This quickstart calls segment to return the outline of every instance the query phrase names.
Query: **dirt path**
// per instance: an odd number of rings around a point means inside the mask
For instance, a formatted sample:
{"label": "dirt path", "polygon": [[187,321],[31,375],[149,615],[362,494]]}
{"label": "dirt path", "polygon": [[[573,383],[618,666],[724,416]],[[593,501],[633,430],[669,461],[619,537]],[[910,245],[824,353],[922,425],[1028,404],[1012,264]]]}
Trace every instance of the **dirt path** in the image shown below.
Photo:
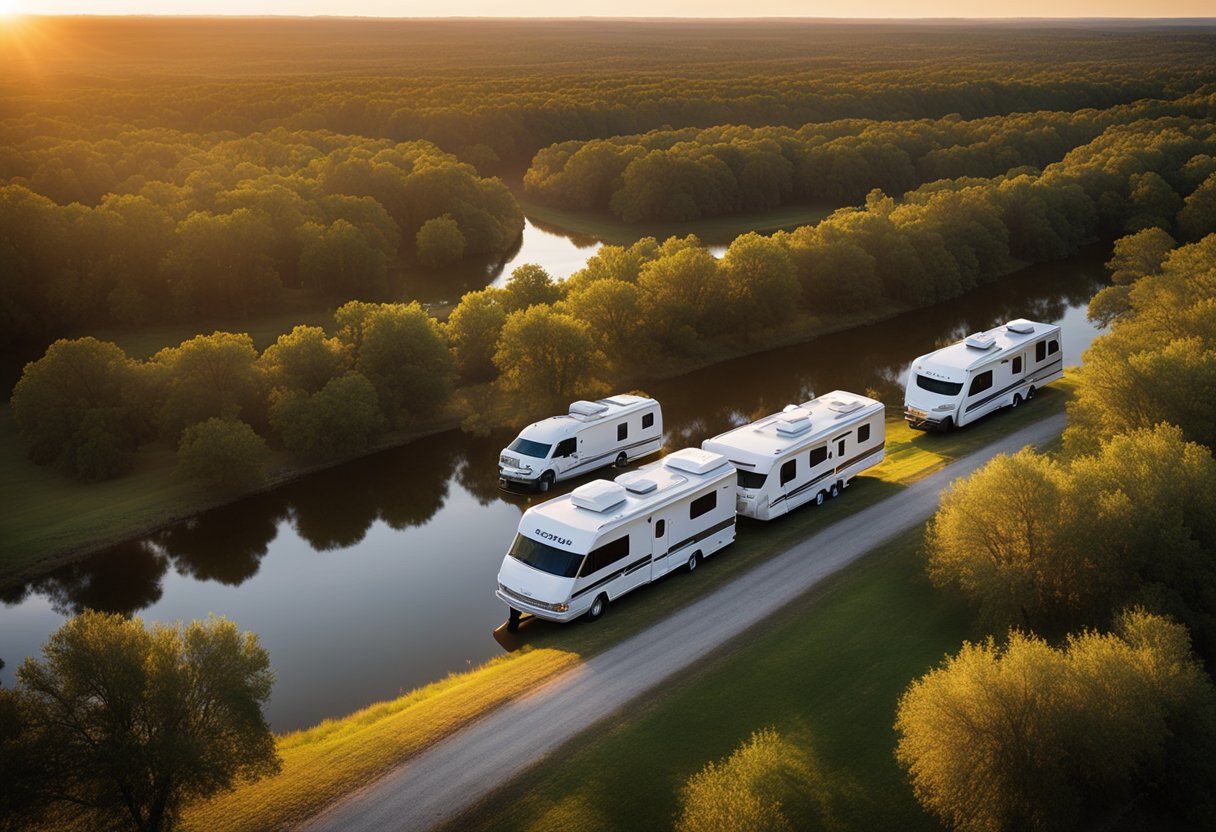
{"label": "dirt path", "polygon": [[812,536],[718,590],[515,701],[458,731],[366,788],[324,812],[304,827],[312,832],[350,832],[362,830],[422,830],[449,821],[565,743],[636,700],[801,595],[823,579],[853,562],[892,537],[924,521],[937,509],[939,492],[956,478],[967,475],[996,454],[1050,441],[1062,432],[1065,421],[1063,414],[1049,417],[953,463],[895,495],[849,517]]}

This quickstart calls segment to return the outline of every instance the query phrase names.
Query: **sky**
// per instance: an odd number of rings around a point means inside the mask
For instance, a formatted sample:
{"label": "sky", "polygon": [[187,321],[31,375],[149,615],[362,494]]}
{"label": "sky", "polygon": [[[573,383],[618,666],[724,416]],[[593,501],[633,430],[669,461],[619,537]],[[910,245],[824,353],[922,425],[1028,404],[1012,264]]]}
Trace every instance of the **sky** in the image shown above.
{"label": "sky", "polygon": [[25,14],[310,15],[402,17],[486,16],[491,17],[739,17],[743,16],[884,18],[969,17],[1001,18],[1020,17],[1216,17],[1215,0],[979,0],[854,0],[842,3],[838,0],[685,0],[0,0],[0,13]]}

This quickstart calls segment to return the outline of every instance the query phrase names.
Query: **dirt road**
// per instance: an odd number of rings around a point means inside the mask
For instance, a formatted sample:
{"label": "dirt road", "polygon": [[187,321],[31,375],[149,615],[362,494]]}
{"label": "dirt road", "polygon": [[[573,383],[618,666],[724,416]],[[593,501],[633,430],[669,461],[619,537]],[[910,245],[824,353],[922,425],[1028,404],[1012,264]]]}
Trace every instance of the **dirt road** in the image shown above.
{"label": "dirt road", "polygon": [[663,683],[896,534],[922,523],[937,509],[939,492],[956,478],[967,475],[996,454],[1052,440],[1064,430],[1063,414],[1045,419],[953,463],[895,495],[846,518],[798,544],[718,590],[506,706],[460,730],[361,791],[323,813],[305,827],[312,832],[352,832],[360,830],[424,830],[451,819],[565,743],[636,700],[661,695]]}

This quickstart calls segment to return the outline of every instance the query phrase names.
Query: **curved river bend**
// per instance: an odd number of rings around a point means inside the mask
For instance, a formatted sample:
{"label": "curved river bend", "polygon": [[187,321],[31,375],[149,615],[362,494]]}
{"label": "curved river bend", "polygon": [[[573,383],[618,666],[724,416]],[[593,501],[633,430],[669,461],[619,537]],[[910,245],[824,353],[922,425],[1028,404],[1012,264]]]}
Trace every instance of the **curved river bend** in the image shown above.
{"label": "curved river bend", "polygon": [[[504,494],[496,487],[497,454],[510,436],[472,437],[453,431],[321,472],[60,569],[0,596],[0,655],[7,663],[0,675],[8,686],[22,657],[36,652],[65,617],[88,607],[140,615],[146,620],[175,621],[220,614],[259,634],[277,678],[268,716],[276,731],[292,730],[342,715],[484,661],[502,650],[491,635],[506,613],[493,594],[497,569],[529,498]],[[1104,251],[1091,251],[1070,261],[1027,269],[961,299],[799,345],[737,359],[646,387],[663,404],[668,448],[688,446],[736,424],[832,389],[879,390],[889,405],[902,405],[898,386],[911,357],[964,335],[1018,317],[1062,323],[1066,364],[1075,364],[1097,331],[1086,321],[1085,306],[1104,276]],[[567,251],[572,262],[552,267],[555,274],[574,270],[579,260]],[[585,259],[595,248],[565,242]],[[547,246],[560,251],[562,242],[545,240]]]}

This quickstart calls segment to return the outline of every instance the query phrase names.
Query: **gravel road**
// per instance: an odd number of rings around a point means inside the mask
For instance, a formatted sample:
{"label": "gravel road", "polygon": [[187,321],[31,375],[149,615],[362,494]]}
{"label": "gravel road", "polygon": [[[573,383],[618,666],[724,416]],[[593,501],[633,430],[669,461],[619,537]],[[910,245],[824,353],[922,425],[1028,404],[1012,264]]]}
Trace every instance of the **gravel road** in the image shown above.
{"label": "gravel road", "polygon": [[[794,546],[718,590],[515,701],[474,722],[313,819],[305,828],[311,832],[356,832],[360,830],[425,830],[450,820],[570,740],[655,689],[674,676],[890,538],[925,521],[937,509],[939,492],[955,479],[969,474],[997,453],[1011,453],[1028,444],[1040,445],[1057,437],[1065,427],[1063,414],[1042,420],[953,463],[887,499],[850,516]],[[729,547],[717,557],[730,557]]]}

